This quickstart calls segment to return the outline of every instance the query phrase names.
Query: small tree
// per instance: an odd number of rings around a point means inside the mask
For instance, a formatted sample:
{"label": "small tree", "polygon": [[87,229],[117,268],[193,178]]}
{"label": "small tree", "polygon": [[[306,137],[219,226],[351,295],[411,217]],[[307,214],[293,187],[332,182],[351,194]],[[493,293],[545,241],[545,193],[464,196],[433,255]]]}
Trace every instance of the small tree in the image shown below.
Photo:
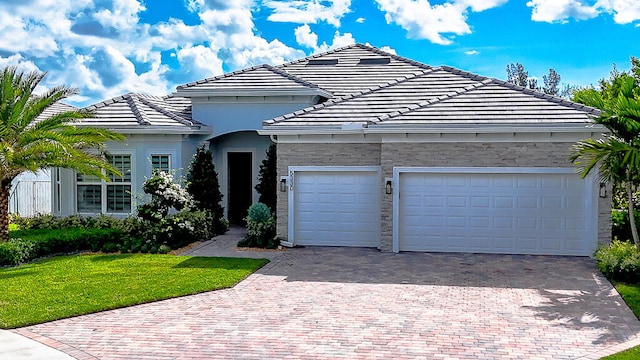
{"label": "small tree", "polygon": [[124,136],[103,128],[91,127],[77,127],[73,124],[79,119],[94,117],[92,112],[85,110],[74,110],[66,111],[47,117],[42,116],[49,107],[62,100],[76,94],[78,90],[62,86],[56,86],[39,95],[34,92],[46,74],[37,72],[24,73],[15,67],[5,67],[0,70],[0,241],[7,241],[9,237],[9,199],[12,180],[24,172],[35,172],[43,168],[58,167],[72,169],[85,174],[94,175],[109,181],[109,174],[120,174],[118,170],[104,159],[104,143],[111,140],[120,141]]}
{"label": "small tree", "polygon": [[277,201],[277,167],[276,144],[271,144],[266,152],[266,158],[261,162],[258,179],[259,183],[255,187],[256,191],[260,194],[259,202],[263,203],[268,206],[271,211],[275,214]]}
{"label": "small tree", "polygon": [[194,155],[186,177],[187,184],[186,189],[192,197],[194,207],[199,210],[206,211],[210,218],[211,233],[216,235],[225,233],[228,229],[228,223],[224,217],[224,208],[221,204],[223,196],[220,191],[218,177],[211,152],[200,145]]}
{"label": "small tree", "polygon": [[614,69],[611,80],[601,82],[602,90],[586,89],[578,91],[574,94],[574,100],[602,110],[601,114],[595,121],[605,127],[611,132],[600,139],[588,139],[580,141],[574,145],[570,160],[577,165],[583,177],[587,176],[592,170],[597,168],[601,180],[625,184],[627,196],[629,219],[633,240],[636,246],[640,251],[640,241],[635,221],[633,196],[640,181],[640,88],[637,81],[632,75],[625,73],[619,73]]}

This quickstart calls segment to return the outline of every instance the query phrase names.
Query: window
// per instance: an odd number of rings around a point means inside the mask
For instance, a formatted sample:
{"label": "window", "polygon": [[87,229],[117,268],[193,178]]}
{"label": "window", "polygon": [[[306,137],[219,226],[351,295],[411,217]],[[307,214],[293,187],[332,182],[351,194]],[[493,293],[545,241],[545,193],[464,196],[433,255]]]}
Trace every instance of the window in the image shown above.
{"label": "window", "polygon": [[151,164],[152,172],[157,170],[158,171],[163,171],[167,173],[171,170],[170,157],[170,155],[151,155]]}
{"label": "window", "polygon": [[131,197],[131,155],[112,155],[108,157],[108,161],[122,173],[123,176],[109,175],[111,182],[106,182],[95,176],[77,173],[76,177],[77,185],[77,213],[130,213],[132,204]]}

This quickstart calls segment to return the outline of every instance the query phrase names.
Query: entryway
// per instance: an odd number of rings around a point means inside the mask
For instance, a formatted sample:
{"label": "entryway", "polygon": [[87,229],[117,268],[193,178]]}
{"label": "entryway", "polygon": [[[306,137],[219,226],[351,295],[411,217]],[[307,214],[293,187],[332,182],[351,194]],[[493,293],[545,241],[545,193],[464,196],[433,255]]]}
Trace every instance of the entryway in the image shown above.
{"label": "entryway", "polygon": [[251,206],[253,198],[253,154],[250,152],[227,152],[227,161],[228,167],[227,172],[228,176],[227,178],[228,182],[227,186],[228,192],[227,204],[228,214],[228,219],[231,224],[245,226],[244,218],[246,217],[248,208]]}

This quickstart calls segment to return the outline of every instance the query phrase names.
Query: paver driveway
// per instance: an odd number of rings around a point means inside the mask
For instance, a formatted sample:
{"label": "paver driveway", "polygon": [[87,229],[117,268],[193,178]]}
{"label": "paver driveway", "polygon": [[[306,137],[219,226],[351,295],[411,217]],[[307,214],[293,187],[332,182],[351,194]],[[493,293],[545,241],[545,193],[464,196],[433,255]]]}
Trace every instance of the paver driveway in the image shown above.
{"label": "paver driveway", "polygon": [[[13,330],[63,350],[79,359],[198,359],[336,358],[563,359],[595,358],[638,343],[640,324],[607,281],[595,272],[593,261],[587,258],[415,253],[389,254],[370,249],[327,248],[304,248],[263,254],[273,261],[234,288],[89,315]],[[214,243],[196,250],[194,254],[226,253]]]}

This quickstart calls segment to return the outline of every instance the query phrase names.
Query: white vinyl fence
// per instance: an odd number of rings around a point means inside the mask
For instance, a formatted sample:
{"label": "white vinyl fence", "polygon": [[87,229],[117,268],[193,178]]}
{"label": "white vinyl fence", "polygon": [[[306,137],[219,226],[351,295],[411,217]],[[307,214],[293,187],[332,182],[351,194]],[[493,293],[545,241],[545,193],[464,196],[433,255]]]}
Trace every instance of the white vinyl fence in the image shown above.
{"label": "white vinyl fence", "polygon": [[47,214],[51,213],[51,180],[44,176],[31,177],[27,176],[23,177],[21,176],[14,180],[11,191],[9,206],[9,212],[24,217],[34,216],[38,214]]}

